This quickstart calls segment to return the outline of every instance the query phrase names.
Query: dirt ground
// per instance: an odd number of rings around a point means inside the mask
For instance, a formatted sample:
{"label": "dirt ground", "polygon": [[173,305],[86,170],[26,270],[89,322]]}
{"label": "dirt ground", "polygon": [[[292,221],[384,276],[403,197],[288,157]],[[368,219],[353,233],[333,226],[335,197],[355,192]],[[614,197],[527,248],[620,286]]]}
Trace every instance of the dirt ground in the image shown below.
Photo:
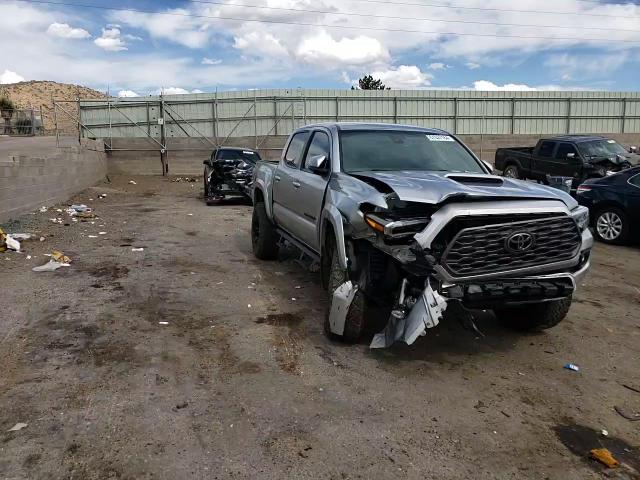
{"label": "dirt ground", "polygon": [[[72,201],[91,205],[99,219],[75,223],[54,209],[25,216],[5,228],[11,232],[32,232],[46,239],[24,242],[25,253],[0,253],[0,479],[225,479],[274,478],[547,479],[640,478],[640,423],[623,418],[640,411],[640,256],[638,248],[596,246],[591,274],[579,290],[568,318],[555,329],[536,335],[516,334],[499,326],[491,313],[479,314],[478,327],[487,335],[481,339],[449,318],[413,345],[373,351],[366,344],[345,345],[326,339],[321,325],[327,302],[316,271],[290,251],[278,262],[261,262],[252,257],[249,233],[251,207],[241,202],[208,208],[201,200],[201,183],[178,183],[158,177],[118,177],[79,194]],[[56,248],[72,258],[71,266],[43,274],[30,271]],[[587,457],[590,448],[607,446],[624,465],[610,472]],[[579,373],[562,368],[568,361],[580,366]],[[28,424],[22,430],[7,431],[19,422]],[[58,214],[68,225],[50,222]]]}

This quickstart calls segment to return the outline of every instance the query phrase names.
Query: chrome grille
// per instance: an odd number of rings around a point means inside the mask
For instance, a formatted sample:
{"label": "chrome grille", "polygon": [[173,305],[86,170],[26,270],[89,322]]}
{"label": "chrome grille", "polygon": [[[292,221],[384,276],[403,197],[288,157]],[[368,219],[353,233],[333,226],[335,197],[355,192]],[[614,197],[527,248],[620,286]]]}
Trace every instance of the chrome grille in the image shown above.
{"label": "chrome grille", "polygon": [[[578,253],[581,243],[581,236],[573,219],[567,216],[562,216],[535,220],[531,220],[465,228],[461,229],[448,245],[441,259],[442,265],[453,277],[463,277],[511,271],[529,267],[540,266],[572,259]],[[533,244],[526,251],[516,252],[506,248],[507,239],[520,232],[525,232],[533,236]]]}

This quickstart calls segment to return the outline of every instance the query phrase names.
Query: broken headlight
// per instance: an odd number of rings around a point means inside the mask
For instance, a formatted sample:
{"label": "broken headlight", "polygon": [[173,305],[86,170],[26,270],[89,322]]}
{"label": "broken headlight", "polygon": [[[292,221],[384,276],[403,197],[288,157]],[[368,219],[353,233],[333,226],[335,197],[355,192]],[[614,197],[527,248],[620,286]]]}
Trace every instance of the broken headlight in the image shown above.
{"label": "broken headlight", "polygon": [[392,218],[379,213],[367,213],[364,217],[366,223],[372,229],[389,237],[395,238],[399,238],[413,235],[423,230],[429,222],[429,218],[425,217],[407,218]]}
{"label": "broken headlight", "polygon": [[571,213],[572,217],[576,223],[580,232],[582,232],[589,227],[589,211],[587,207],[581,206],[577,206]]}

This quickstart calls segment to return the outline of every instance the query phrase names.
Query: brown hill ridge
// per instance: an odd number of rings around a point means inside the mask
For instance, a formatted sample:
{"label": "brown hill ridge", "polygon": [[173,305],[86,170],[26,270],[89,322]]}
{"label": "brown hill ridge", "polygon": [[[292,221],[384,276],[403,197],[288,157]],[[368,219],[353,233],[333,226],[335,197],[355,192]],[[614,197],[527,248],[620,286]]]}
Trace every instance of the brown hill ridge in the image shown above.
{"label": "brown hill ridge", "polygon": [[[90,88],[78,85],[54,82],[55,81],[28,81],[11,84],[0,85],[0,95],[5,94],[15,103],[18,108],[34,108],[37,117],[42,110],[44,130],[49,134],[54,132],[53,100],[75,100],[79,98],[84,99],[105,98],[105,94]],[[76,123],[69,116],[58,110],[58,123],[60,129],[71,134],[75,129],[77,133]],[[77,116],[77,105],[73,103],[61,103],[62,107],[70,113]]]}

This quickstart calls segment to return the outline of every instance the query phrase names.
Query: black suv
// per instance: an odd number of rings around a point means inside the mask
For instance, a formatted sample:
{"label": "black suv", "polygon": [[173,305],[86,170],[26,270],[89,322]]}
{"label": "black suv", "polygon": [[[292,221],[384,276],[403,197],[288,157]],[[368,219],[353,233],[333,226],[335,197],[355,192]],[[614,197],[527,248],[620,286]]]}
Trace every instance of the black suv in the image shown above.
{"label": "black suv", "polygon": [[204,197],[208,205],[222,200],[227,196],[242,196],[250,199],[249,190],[252,180],[254,166],[261,159],[257,151],[247,148],[221,147],[214,150],[208,159],[204,161]]}

